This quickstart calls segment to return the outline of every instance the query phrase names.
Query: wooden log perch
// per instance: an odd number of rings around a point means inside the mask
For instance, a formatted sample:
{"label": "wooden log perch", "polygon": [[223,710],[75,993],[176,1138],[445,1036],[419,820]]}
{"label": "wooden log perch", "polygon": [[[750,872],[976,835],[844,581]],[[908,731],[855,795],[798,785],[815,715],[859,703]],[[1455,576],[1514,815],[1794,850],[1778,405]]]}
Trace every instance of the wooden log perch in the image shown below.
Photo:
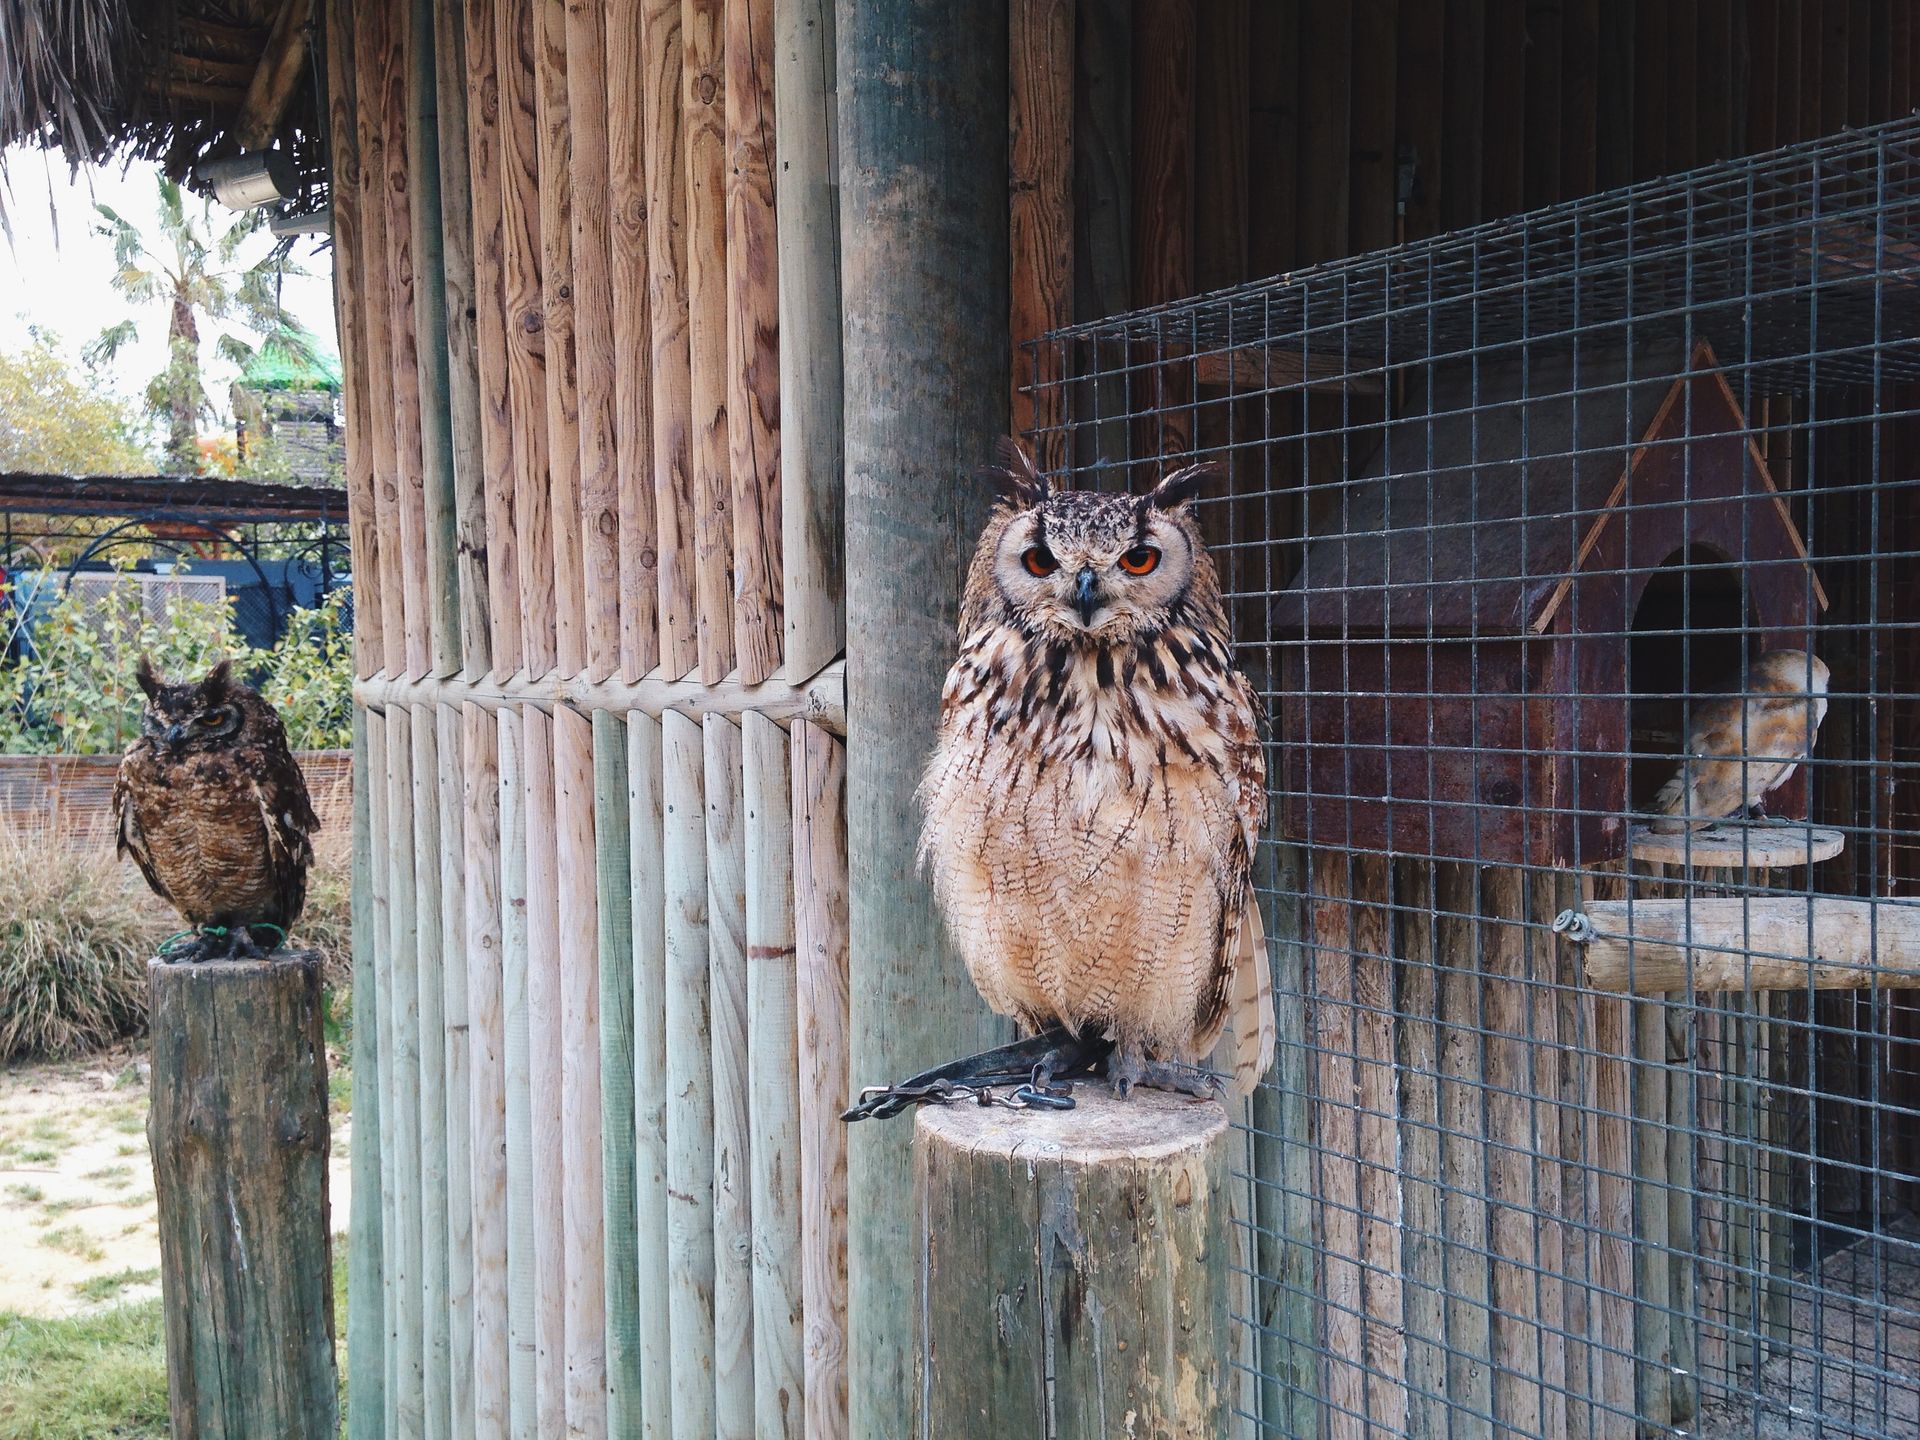
{"label": "wooden log perch", "polygon": [[267,962],[150,963],[152,1105],[149,1126],[158,1204],[172,1436],[177,1440],[243,1440],[247,1437],[332,1440],[338,1430],[327,1164],[329,1141],[319,955],[295,950]]}
{"label": "wooden log perch", "polygon": [[1846,848],[1842,831],[1787,822],[1742,823],[1727,821],[1671,833],[1658,833],[1646,825],[1635,825],[1631,832],[1631,856],[1636,861],[1704,869],[1777,869],[1796,868],[1834,858]]}
{"label": "wooden log perch", "polygon": [[1122,1103],[1084,1084],[1071,1112],[1014,1111],[968,1105],[923,1109],[917,1119],[914,1169],[919,1333],[916,1337],[917,1393],[924,1408],[914,1433],[932,1435],[1047,1435],[1062,1440],[1102,1440],[1124,1434],[1194,1440],[1225,1434],[1229,1346],[1228,1134],[1222,1107],[1145,1091]]}
{"label": "wooden log perch", "polygon": [[1819,989],[1920,988],[1920,906],[1833,897],[1772,897],[1590,901],[1582,911],[1563,914],[1554,927],[1585,949],[1585,981],[1593,989],[1647,995],[1691,990],[1695,993]]}

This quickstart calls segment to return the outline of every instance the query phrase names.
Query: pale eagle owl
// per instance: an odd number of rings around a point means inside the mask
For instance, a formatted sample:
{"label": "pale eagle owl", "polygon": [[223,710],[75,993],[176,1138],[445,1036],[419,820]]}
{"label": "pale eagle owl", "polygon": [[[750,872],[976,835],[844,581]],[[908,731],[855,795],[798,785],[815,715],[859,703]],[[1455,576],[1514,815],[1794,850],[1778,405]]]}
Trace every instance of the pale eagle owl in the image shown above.
{"label": "pale eagle owl", "polygon": [[1812,750],[1828,704],[1829,667],[1821,660],[1802,650],[1776,650],[1763,655],[1754,665],[1742,692],[1695,707],[1681,767],[1654,798],[1652,831],[1677,833],[1759,807],[1766,794],[1787,781]]}
{"label": "pale eagle owl", "polygon": [[1003,495],[972,558],[959,622],[960,653],[946,679],[938,741],[919,793],[927,814],[920,847],[941,909],[974,982],[991,1008],[1037,1030],[1053,1023],[1114,1039],[1108,1078],[1118,1095],[1141,1083],[1205,1093],[1208,1077],[1196,1068],[1231,1024],[1220,1061],[1234,1095],[1250,1092],[1271,1061],[1274,1033],[1266,941],[1249,877],[1267,806],[1257,696],[1234,665],[1215,571],[1186,505],[1214,464],[1171,472],[1144,497],[1051,489],[1016,443],[1002,442],[1000,465],[981,472]]}
{"label": "pale eagle owl", "polygon": [[190,944],[169,950],[168,959],[258,958],[281,942],[303,906],[317,820],[278,714],[256,691],[234,679],[224,659],[200,682],[169,683],[156,676],[149,659],[142,655],[135,675],[148,700],[139,735],[123,755],[114,795],[119,854],[132,856],[152,889],[175,907],[197,934]]}

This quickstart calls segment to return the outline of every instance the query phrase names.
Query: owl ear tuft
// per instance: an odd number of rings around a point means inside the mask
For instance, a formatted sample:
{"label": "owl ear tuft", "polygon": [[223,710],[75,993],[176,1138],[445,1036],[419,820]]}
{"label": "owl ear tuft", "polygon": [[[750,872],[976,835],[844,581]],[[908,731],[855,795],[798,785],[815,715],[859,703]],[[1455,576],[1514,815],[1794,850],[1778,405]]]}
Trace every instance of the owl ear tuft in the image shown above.
{"label": "owl ear tuft", "polygon": [[154,698],[161,687],[161,682],[156,672],[150,656],[144,653],[138,657],[135,668],[135,678],[139,687],[150,699]]}
{"label": "owl ear tuft", "polygon": [[223,694],[228,688],[232,673],[232,658],[222,658],[201,682],[200,690],[210,698]]}
{"label": "owl ear tuft", "polygon": [[1050,489],[1048,482],[1036,469],[1032,460],[1016,440],[1003,436],[995,445],[996,463],[980,467],[975,473],[975,477],[993,486],[1003,500],[1019,508],[1030,508],[1042,503],[1049,497]]}
{"label": "owl ear tuft", "polygon": [[1205,461],[1183,467],[1164,476],[1153,489],[1140,498],[1140,511],[1143,517],[1149,507],[1165,511],[1174,509],[1193,499],[1203,483],[1222,473],[1223,467],[1218,461]]}

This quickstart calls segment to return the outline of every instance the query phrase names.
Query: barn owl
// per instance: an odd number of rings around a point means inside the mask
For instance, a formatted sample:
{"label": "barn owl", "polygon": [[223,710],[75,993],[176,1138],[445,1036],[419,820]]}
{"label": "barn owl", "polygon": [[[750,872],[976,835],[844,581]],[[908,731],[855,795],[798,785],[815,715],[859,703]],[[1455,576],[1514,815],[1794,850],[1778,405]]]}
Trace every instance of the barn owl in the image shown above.
{"label": "barn owl", "polygon": [[230,661],[222,661],[200,682],[168,683],[156,675],[149,659],[142,655],[135,676],[148,699],[139,736],[123,755],[114,795],[118,854],[131,855],[154,892],[169,902],[198,933],[191,943],[167,954],[167,959],[259,958],[279,944],[303,907],[317,819],[276,710],[254,690],[232,678]]}
{"label": "barn owl", "polygon": [[1177,469],[1143,497],[1052,489],[1015,442],[1003,441],[999,464],[981,472],[1002,494],[972,558],[961,610],[958,654],[945,683],[937,743],[919,792],[926,815],[920,850],[952,937],[986,1003],[1036,1030],[1054,1023],[1112,1038],[1109,1086],[1122,1097],[1138,1084],[1209,1094],[1214,1080],[1200,1065],[1230,1023],[1232,1037],[1218,1058],[1234,1095],[1250,1092],[1272,1060],[1274,1029],[1268,954],[1249,876],[1267,805],[1257,697],[1233,663],[1216,573],[1186,506],[1214,464]]}
{"label": "barn owl", "polygon": [[1652,805],[1652,831],[1674,833],[1743,813],[1788,779],[1811,752],[1827,707],[1829,667],[1810,652],[1780,649],[1766,654],[1755,663],[1744,692],[1696,707],[1680,770],[1660,790]]}

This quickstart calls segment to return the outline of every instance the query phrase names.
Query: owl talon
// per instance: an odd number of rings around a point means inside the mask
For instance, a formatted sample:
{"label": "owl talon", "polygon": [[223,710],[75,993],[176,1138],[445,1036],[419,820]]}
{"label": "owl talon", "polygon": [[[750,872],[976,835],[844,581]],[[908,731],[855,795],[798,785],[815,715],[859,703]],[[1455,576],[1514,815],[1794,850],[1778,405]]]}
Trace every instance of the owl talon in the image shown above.
{"label": "owl talon", "polygon": [[1116,1052],[1108,1067],[1108,1081],[1111,1092],[1118,1099],[1128,1099],[1135,1087],[1145,1087],[1207,1099],[1218,1098],[1224,1089],[1220,1078],[1203,1067],[1172,1062],[1147,1060],[1141,1055]]}

